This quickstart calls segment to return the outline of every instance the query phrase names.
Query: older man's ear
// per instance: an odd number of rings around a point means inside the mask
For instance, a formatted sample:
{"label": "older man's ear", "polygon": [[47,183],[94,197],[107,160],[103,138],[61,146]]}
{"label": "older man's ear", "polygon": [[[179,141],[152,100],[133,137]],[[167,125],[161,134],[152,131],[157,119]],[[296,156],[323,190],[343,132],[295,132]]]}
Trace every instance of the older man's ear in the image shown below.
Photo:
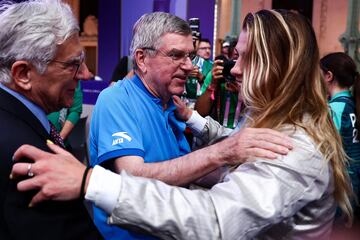
{"label": "older man's ear", "polygon": [[143,73],[146,73],[147,72],[146,63],[145,65],[145,60],[146,56],[145,53],[143,49],[137,49],[135,52],[135,60],[139,70]]}
{"label": "older man's ear", "polygon": [[11,69],[11,73],[13,81],[11,82],[9,87],[12,88],[19,88],[23,90],[23,91],[27,91],[31,89],[31,67],[29,63],[30,62],[25,61],[21,60],[23,61],[17,61],[12,65]]}

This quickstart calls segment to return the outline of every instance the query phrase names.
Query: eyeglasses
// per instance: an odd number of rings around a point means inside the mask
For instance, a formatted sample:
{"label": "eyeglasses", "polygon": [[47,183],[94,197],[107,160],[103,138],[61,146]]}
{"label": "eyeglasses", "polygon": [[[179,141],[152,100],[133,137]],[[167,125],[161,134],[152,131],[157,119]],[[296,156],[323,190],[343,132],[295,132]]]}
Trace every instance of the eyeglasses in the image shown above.
{"label": "eyeglasses", "polygon": [[164,52],[158,49],[157,49],[150,47],[146,47],[141,49],[155,51],[161,53],[163,56],[171,58],[174,64],[178,65],[185,64],[188,57],[191,61],[196,57],[196,52],[194,51],[186,53],[186,52],[177,49],[173,49],[167,53]]}
{"label": "eyeglasses", "polygon": [[79,56],[69,61],[63,62],[65,61],[52,60],[49,62],[54,62],[59,63],[63,65],[64,69],[67,69],[72,72],[74,71],[73,79],[74,78],[75,78],[78,72],[80,67],[83,63],[85,60],[85,54],[83,50]]}

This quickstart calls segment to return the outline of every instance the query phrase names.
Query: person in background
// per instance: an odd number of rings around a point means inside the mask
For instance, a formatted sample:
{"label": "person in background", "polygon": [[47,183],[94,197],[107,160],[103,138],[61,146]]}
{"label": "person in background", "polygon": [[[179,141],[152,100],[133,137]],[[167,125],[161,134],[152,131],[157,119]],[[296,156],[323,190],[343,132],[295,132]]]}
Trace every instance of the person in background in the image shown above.
{"label": "person in background", "polygon": [[[211,71],[213,62],[212,63],[211,56],[211,44],[209,40],[207,39],[200,39],[196,53],[197,56],[199,57],[196,63],[193,62],[194,66],[198,66],[199,68],[199,72],[202,74],[198,76],[198,78],[200,83],[202,84],[204,79],[207,74]],[[192,72],[191,71],[190,76],[192,76]]]}
{"label": "person in background", "polygon": [[[342,52],[337,52],[335,53],[331,53],[323,57],[320,61],[320,65],[329,96],[329,105],[331,109],[333,121],[342,138],[343,146],[347,155],[350,159],[347,169],[349,174],[354,194],[359,200],[360,194],[360,145],[359,130],[360,108],[360,78],[355,63],[350,56]],[[358,205],[354,201],[353,205],[357,216],[360,221],[360,210]]]}
{"label": "person in background", "polygon": [[188,106],[193,109],[197,98],[200,94],[200,90],[205,78],[209,72],[211,72],[212,67],[213,63],[210,58],[211,56],[211,47],[209,39],[200,39],[198,45],[196,52],[196,57],[192,61],[193,66],[194,66],[192,70],[189,74],[186,84],[185,91],[185,96],[188,102]]}
{"label": "person in background", "polygon": [[195,105],[195,109],[203,116],[209,115],[224,126],[234,129],[241,120],[244,113],[244,105],[242,99],[238,98],[239,94],[240,86],[235,80],[235,78],[231,75],[230,70],[234,65],[238,57],[237,51],[235,47],[237,41],[233,41],[229,46],[229,51],[230,59],[228,59],[222,55],[216,56],[212,71],[207,75],[203,85],[201,88],[201,95],[199,96]]}
{"label": "person in background", "polygon": [[210,56],[211,58],[211,45],[210,40],[202,38],[204,39],[200,39],[197,50],[196,54],[200,57],[204,59],[204,60],[211,61]]}
{"label": "person in background", "polygon": [[47,117],[49,120],[54,126],[59,133],[61,137],[64,141],[64,143],[67,149],[71,151],[71,147],[67,139],[74,127],[76,125],[80,118],[82,111],[83,98],[83,94],[81,88],[80,82],[78,82],[78,84],[75,90],[73,103],[70,108],[63,108],[59,111],[48,114]]}
{"label": "person in background", "polygon": [[[331,232],[337,202],[351,223],[352,211],[349,199],[351,189],[347,180],[345,154],[340,143],[340,137],[332,122],[327,106],[324,83],[320,81],[319,52],[314,31],[309,20],[297,13],[284,10],[262,10],[252,14],[248,14],[245,18],[236,48],[239,54],[239,58],[231,72],[242,85],[241,92],[250,114],[245,126],[263,128],[268,127],[288,134],[295,148],[286,155],[279,155],[273,160],[269,160],[264,157],[251,157],[225,174],[225,178],[208,190],[193,190],[172,186],[157,180],[132,176],[123,171],[119,175],[97,166],[93,169],[85,171],[86,167],[64,150],[54,145],[48,144],[56,154],[50,154],[28,145],[23,146],[14,154],[15,161],[25,156],[36,161],[33,165],[34,177],[20,182],[17,188],[21,191],[40,189],[32,203],[37,203],[49,198],[60,200],[68,200],[78,197],[76,190],[83,189],[86,193],[85,197],[107,212],[109,224],[115,224],[132,229],[136,228],[165,239],[328,239]],[[185,108],[178,111],[179,117],[190,120],[186,122],[202,132],[214,127],[219,130],[224,128],[201,118],[195,111]],[[215,154],[210,147],[226,143],[232,138],[240,138],[239,132],[212,146],[194,152],[188,155],[200,153],[219,157],[227,152]],[[17,177],[27,174],[27,164],[15,163],[12,173]],[[45,162],[51,162],[51,167],[45,168],[41,165]],[[43,194],[48,188],[50,193]]]}
{"label": "person in background", "polygon": [[[47,201],[34,207],[30,204],[35,192],[22,193],[16,190],[18,181],[9,178],[10,173],[13,162],[12,158],[16,149],[23,144],[31,144],[45,151],[51,151],[45,143],[48,139],[59,145],[63,146],[62,139],[47,119],[47,114],[72,106],[74,93],[80,79],[84,79],[90,73],[84,61],[84,50],[80,43],[78,22],[72,12],[70,6],[59,0],[35,0],[16,3],[0,1],[0,133],[0,160],[0,239],[4,240],[13,239],[62,240],[85,239],[102,239],[91,219],[81,198],[69,202]],[[28,178],[33,175],[29,158],[25,158],[21,160],[28,165]]]}
{"label": "person in background", "polygon": [[230,42],[228,41],[224,41],[221,46],[221,54],[218,56],[222,56],[226,59],[229,60],[230,58]]}

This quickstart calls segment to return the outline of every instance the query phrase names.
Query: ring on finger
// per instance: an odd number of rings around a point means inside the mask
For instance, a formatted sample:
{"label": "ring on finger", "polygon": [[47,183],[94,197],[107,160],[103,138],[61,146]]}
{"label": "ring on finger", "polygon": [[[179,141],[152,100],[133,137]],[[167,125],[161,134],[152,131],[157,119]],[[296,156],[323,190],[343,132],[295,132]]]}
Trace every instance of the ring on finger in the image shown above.
{"label": "ring on finger", "polygon": [[27,172],[28,177],[33,177],[34,175],[35,174],[31,171],[32,169],[32,164],[31,163],[28,165]]}

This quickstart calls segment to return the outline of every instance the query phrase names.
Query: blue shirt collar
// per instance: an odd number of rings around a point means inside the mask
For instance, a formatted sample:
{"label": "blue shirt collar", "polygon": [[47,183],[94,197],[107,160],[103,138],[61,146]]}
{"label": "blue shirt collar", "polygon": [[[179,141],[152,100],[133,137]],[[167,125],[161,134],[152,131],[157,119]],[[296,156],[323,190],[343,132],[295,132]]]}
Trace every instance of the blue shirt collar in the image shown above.
{"label": "blue shirt collar", "polygon": [[346,91],[342,91],[337,93],[332,97],[331,97],[330,101],[331,101],[339,97],[352,97],[352,95],[350,91],[348,90],[344,90]]}
{"label": "blue shirt collar", "polygon": [[37,105],[32,102],[22,95],[15,91],[7,87],[2,84],[0,84],[0,88],[7,92],[13,96],[26,106],[37,118],[41,123],[44,127],[49,134],[50,132],[50,125],[45,112]]}

